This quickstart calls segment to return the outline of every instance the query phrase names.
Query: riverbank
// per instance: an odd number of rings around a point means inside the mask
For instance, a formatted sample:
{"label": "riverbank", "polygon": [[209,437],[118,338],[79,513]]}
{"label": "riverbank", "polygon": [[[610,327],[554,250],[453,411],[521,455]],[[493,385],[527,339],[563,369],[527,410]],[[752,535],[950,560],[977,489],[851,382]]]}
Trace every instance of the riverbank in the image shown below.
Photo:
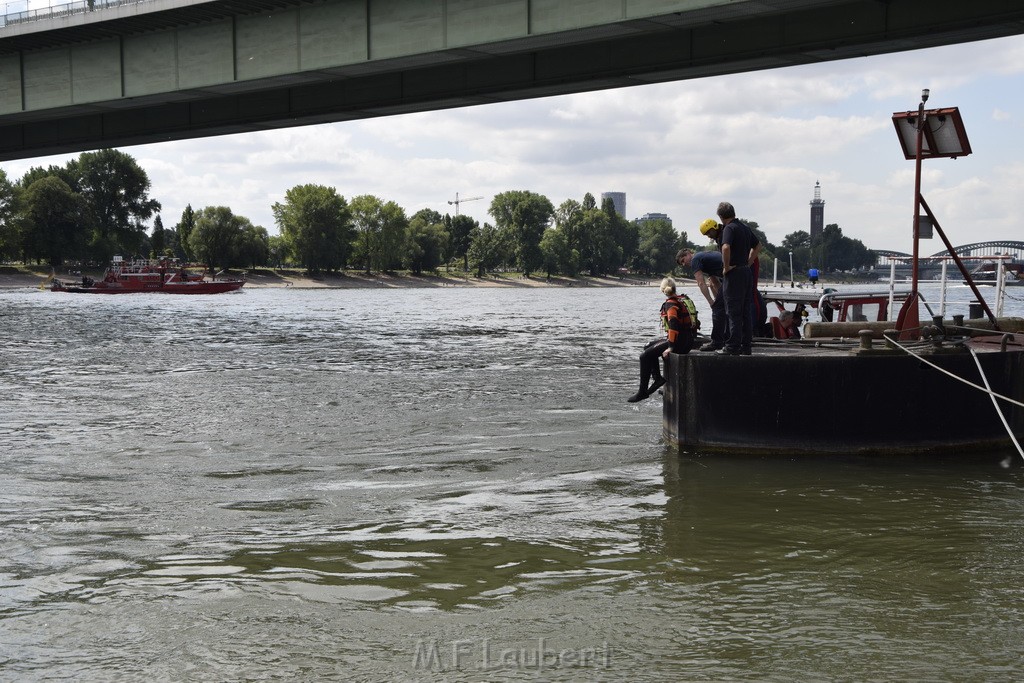
{"label": "riverbank", "polygon": [[[257,269],[246,273],[246,288],[293,288],[304,289],[335,288],[350,289],[469,287],[521,288],[548,287],[611,287],[656,285],[660,278],[624,277],[548,277],[537,275],[527,278],[517,274],[506,274],[481,278],[439,274],[420,275],[383,273],[368,274],[356,271],[311,277],[301,270],[281,269]],[[47,275],[17,266],[2,266],[0,270],[0,289],[37,288],[47,279]],[[75,279],[81,277],[81,273],[58,273],[59,278]],[[102,273],[85,273],[95,279],[102,278]]]}
{"label": "riverbank", "polygon": [[426,274],[420,275],[388,273],[374,273],[369,275],[364,272],[350,271],[340,274],[326,274],[312,278],[301,271],[264,269],[250,272],[246,275],[248,287],[347,288],[414,288],[469,287],[525,288],[544,287],[597,287],[650,286],[660,280],[641,278],[583,277],[550,277],[535,275],[528,278],[518,274],[506,274],[481,278],[456,276],[452,274]]}

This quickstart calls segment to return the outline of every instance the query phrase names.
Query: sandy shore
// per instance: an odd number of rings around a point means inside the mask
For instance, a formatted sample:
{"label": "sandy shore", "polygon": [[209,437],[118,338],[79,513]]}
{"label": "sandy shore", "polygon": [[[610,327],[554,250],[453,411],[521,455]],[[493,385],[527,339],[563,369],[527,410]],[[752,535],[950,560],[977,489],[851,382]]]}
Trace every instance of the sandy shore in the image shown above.
{"label": "sandy shore", "polygon": [[650,279],[585,277],[576,278],[533,276],[529,278],[518,275],[482,278],[428,275],[408,275],[347,273],[342,275],[333,274],[315,278],[308,277],[301,273],[292,271],[277,271],[272,274],[265,271],[248,275],[246,287],[355,288],[401,288],[472,287],[524,288],[557,286],[566,287],[592,287],[649,286],[657,281]]}
{"label": "sandy shore", "polygon": [[[426,275],[419,276],[409,275],[374,274],[369,276],[359,273],[333,274],[315,278],[308,277],[302,271],[286,270],[275,271],[261,270],[247,275],[246,289],[259,288],[282,288],[291,287],[303,289],[330,288],[358,289],[363,288],[417,288],[464,287],[530,288],[537,287],[601,287],[646,286],[656,285],[661,279],[584,277],[576,278],[534,276],[529,278],[515,275],[485,278]],[[38,288],[46,277],[12,267],[0,267],[0,288],[14,289],[23,288]],[[65,275],[69,279],[74,279],[74,275]],[[92,274],[93,278],[102,277],[98,274]]]}

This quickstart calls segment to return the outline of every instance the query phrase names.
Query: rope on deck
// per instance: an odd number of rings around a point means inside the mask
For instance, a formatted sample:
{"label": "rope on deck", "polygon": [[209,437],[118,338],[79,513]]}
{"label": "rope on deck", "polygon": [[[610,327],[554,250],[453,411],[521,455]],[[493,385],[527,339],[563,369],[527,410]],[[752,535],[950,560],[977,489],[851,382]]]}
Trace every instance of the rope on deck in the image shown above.
{"label": "rope on deck", "polygon": [[977,353],[973,348],[968,348],[975,362],[989,395],[995,409],[1006,431],[1022,459],[1024,461],[1024,451],[1009,425],[1000,406],[996,400],[995,395],[991,392],[990,385],[980,363]]}
{"label": "rope on deck", "polygon": [[947,370],[933,363],[927,359],[902,345],[895,339],[886,336],[885,338],[897,348],[920,361],[950,377],[982,392],[988,395],[992,401],[1003,425],[1022,459],[1024,461],[1024,450],[1009,426],[996,399],[1000,399],[1020,407],[1024,407],[1024,403],[998,393],[991,390],[990,385],[984,373],[976,352],[973,348],[968,348],[979,370],[984,386],[978,385]]}

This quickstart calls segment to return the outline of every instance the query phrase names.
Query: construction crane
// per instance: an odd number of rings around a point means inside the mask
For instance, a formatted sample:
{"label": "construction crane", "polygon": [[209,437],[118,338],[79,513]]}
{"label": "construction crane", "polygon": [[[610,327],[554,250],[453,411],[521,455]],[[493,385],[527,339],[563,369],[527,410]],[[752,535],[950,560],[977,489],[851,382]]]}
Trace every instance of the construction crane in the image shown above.
{"label": "construction crane", "polygon": [[480,196],[460,199],[458,191],[454,200],[449,200],[447,204],[455,206],[455,215],[458,217],[460,209],[460,203],[484,199]]}

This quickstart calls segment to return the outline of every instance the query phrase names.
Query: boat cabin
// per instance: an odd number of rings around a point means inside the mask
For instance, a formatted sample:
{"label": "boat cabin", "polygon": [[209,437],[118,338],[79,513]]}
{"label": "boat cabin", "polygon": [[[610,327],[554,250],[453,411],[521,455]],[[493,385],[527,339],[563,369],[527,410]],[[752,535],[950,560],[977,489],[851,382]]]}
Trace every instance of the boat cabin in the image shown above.
{"label": "boat cabin", "polygon": [[840,292],[830,288],[822,289],[809,289],[766,288],[761,293],[768,308],[769,317],[777,317],[783,310],[791,310],[801,313],[809,308],[817,310],[822,321],[829,322],[857,322],[884,321],[889,319],[890,306],[898,309],[911,293],[907,290],[901,291],[850,291]]}

